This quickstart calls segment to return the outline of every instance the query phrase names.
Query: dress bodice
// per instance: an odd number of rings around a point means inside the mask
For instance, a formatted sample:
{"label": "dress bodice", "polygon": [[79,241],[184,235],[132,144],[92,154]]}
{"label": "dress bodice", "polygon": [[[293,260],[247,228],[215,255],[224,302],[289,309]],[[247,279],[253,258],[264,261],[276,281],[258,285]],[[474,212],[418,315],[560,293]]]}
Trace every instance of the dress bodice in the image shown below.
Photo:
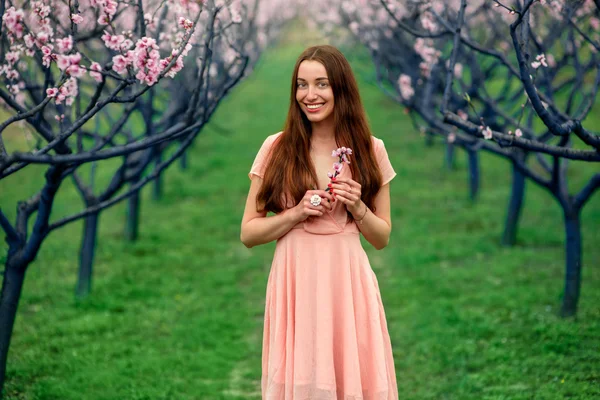
{"label": "dress bodice", "polygon": [[[346,206],[340,201],[336,199],[331,210],[326,212],[320,217],[310,217],[294,226],[293,229],[303,229],[309,233],[325,235],[335,234],[345,232],[359,232],[358,228],[353,220],[348,224],[348,216]],[[338,176],[342,178],[352,178],[352,173],[350,168],[345,164],[341,172]]]}

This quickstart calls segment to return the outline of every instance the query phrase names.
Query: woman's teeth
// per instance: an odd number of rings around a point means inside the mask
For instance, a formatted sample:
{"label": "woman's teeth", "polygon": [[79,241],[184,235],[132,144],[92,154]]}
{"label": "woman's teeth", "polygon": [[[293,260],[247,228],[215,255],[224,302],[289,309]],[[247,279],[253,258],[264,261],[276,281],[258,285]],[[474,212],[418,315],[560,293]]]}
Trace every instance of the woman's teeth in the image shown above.
{"label": "woman's teeth", "polygon": [[316,105],[307,105],[307,108],[311,109],[315,109],[319,108],[324,104],[318,104]]}

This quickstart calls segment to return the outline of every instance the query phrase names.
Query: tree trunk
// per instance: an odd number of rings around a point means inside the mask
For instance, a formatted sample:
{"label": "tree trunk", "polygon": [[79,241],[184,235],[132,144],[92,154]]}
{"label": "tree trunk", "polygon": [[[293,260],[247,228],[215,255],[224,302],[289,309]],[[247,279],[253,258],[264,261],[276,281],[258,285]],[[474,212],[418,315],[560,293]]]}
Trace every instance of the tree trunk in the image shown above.
{"label": "tree trunk", "polygon": [[179,165],[181,170],[187,170],[188,164],[187,156],[188,152],[189,149],[188,148],[179,158]]}
{"label": "tree trunk", "polygon": [[445,158],[445,165],[448,170],[453,170],[455,166],[455,145],[451,143],[447,143],[446,145]]}
{"label": "tree trunk", "polygon": [[426,132],[425,135],[425,143],[427,147],[429,147],[433,146],[434,142],[434,136],[432,133],[428,132]]}
{"label": "tree trunk", "polygon": [[505,223],[505,227],[502,239],[502,246],[514,246],[516,242],[516,237],[519,220],[523,202],[526,182],[525,177],[513,164],[512,169],[512,182],[511,195]]}
{"label": "tree trunk", "polygon": [[97,238],[99,217],[99,213],[95,213],[85,218],[83,238],[80,250],[80,262],[78,280],[76,290],[76,297],[81,298],[87,297],[91,291],[93,271],[93,267]]}
{"label": "tree trunk", "polygon": [[[159,174],[154,181],[153,184],[152,198],[155,202],[161,199],[163,190],[162,174]],[[162,162],[162,153],[163,152],[159,151],[158,152],[155,159],[155,164],[158,165]]]}
{"label": "tree trunk", "polygon": [[6,374],[7,358],[12,334],[20,297],[23,285],[26,267],[10,265],[10,257],[6,263],[2,288],[0,295],[0,394],[2,393]]}
{"label": "tree trunk", "polygon": [[471,201],[475,201],[478,195],[479,189],[479,182],[480,178],[479,171],[479,162],[478,151],[469,150],[467,149],[469,169],[469,175],[470,197]]}
{"label": "tree trunk", "polygon": [[576,316],[577,308],[580,293],[581,281],[582,255],[581,230],[580,217],[580,209],[575,210],[564,210],[566,241],[566,259],[565,286],[561,312],[561,316],[565,317]]}
{"label": "tree trunk", "polygon": [[[137,240],[139,227],[140,200],[140,191],[137,191],[128,198],[127,212],[126,217],[126,225],[125,234],[126,240],[131,241]],[[135,179],[131,184],[135,184],[139,179]]]}

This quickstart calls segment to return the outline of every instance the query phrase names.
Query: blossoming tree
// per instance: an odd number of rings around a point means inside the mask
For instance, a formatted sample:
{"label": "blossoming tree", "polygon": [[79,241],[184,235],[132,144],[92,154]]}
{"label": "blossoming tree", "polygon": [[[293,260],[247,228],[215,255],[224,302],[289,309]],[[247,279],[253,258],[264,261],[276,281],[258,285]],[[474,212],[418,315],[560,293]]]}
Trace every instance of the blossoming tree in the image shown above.
{"label": "blossoming tree", "polygon": [[600,80],[600,2],[593,0],[566,2],[555,0],[477,1],[455,0],[444,2],[385,0],[339,0],[336,11],[320,18],[321,25],[345,25],[370,50],[382,89],[412,112],[420,124],[430,131],[445,137],[448,142],[463,146],[473,155],[481,149],[510,160],[513,168],[513,182],[503,242],[514,243],[526,179],[546,189],[557,201],[563,210],[566,242],[565,286],[561,314],[567,316],[575,315],[581,286],[581,210],[600,185],[600,172],[592,175],[585,186],[573,194],[569,193],[567,173],[569,162],[600,162],[600,137],[584,122],[595,106]]}
{"label": "blossoming tree", "polygon": [[[45,184],[34,196],[19,203],[14,224],[0,209],[0,223],[9,246],[0,297],[0,391],[4,382],[8,349],[26,270],[37,254],[44,240],[50,233],[71,222],[84,218],[85,226],[78,292],[84,295],[89,289],[99,213],[127,197],[134,208],[139,190],[154,180],[187,149],[213,114],[222,99],[249,72],[266,44],[285,20],[293,16],[293,8],[280,9],[281,0],[181,0],[151,1],[83,0],[71,2],[18,1],[0,4],[1,28],[0,73],[5,84],[0,86],[1,103],[10,115],[0,126],[0,180],[17,179],[19,173],[36,164],[45,166]],[[71,179],[84,201],[85,207],[61,219],[50,221],[54,199],[65,179]],[[28,152],[12,151],[1,135],[16,126],[37,142]],[[94,181],[94,171],[110,158],[120,162],[108,184],[102,188]],[[172,151],[164,152],[168,146],[173,146]]]}

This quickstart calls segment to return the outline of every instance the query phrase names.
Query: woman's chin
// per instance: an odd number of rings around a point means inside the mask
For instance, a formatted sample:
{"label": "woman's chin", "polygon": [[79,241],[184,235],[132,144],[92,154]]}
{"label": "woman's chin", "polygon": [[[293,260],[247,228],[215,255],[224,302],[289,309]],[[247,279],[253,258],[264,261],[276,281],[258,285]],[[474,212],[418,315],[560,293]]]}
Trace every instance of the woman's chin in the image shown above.
{"label": "woman's chin", "polygon": [[308,120],[312,123],[319,123],[327,119],[328,115],[322,115],[307,113],[305,113],[306,116]]}

